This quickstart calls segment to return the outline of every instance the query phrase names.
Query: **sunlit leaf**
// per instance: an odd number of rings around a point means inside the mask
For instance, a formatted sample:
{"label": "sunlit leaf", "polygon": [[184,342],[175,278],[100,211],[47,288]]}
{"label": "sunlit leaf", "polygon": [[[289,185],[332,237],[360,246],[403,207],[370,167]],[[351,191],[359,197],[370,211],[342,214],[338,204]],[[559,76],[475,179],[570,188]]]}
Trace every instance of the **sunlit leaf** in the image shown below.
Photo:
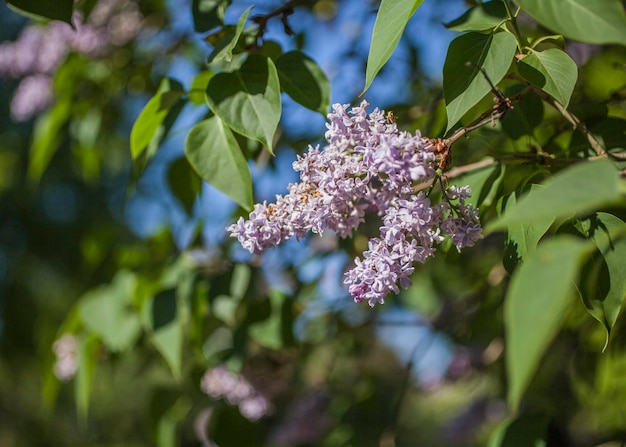
{"label": "sunlit leaf", "polygon": [[[134,160],[139,158],[149,146],[158,146],[164,135],[165,130],[163,125],[168,115],[185,93],[182,85],[178,82],[168,78],[164,78],[156,94],[146,105],[135,122],[131,131],[130,144],[131,154]],[[150,152],[155,152],[157,149],[151,149]]]}
{"label": "sunlit leaf", "polygon": [[193,104],[198,105],[206,105],[206,88],[210,79],[216,74],[211,71],[205,70],[196,75],[192,84],[189,94],[189,99]]}
{"label": "sunlit leaf", "polygon": [[448,120],[447,130],[451,129],[459,120],[492,89],[485,77],[485,74],[495,86],[504,77],[513,59],[517,45],[514,36],[507,32],[499,32],[495,34],[483,34],[475,32],[471,32],[458,37],[450,43],[443,70],[443,84]]}
{"label": "sunlit leaf", "polygon": [[299,51],[292,51],[281,56],[276,62],[276,68],[278,72],[280,83],[280,87],[284,91],[297,102],[305,107],[318,112],[325,116],[328,112],[330,107],[330,83],[321,68],[311,59],[303,53]]}
{"label": "sunlit leaf", "polygon": [[608,205],[624,202],[623,186],[616,169],[612,162],[608,160],[600,160],[589,162],[584,162],[561,171],[545,183],[545,187],[532,191],[512,207],[508,207],[506,211],[499,219],[487,226],[486,231],[488,233],[514,225],[529,224],[546,219],[561,219],[583,214]]}
{"label": "sunlit leaf", "polygon": [[21,13],[28,16],[37,16],[53,20],[59,20],[67,23],[73,26],[71,21],[73,12],[74,0],[6,0],[6,3]]}
{"label": "sunlit leaf", "polygon": [[478,4],[470,9],[458,18],[444,25],[448,29],[461,32],[490,30],[503,23],[507,18],[507,12],[503,2],[498,0]]}
{"label": "sunlit leaf", "polygon": [[363,92],[367,90],[378,73],[391,56],[399,41],[409,20],[424,0],[382,0],[376,19],[374,26],[370,48],[368,56],[366,72],[366,80]]}
{"label": "sunlit leaf", "polygon": [[504,317],[506,340],[506,360],[508,384],[508,401],[511,409],[516,410],[527,386],[534,373],[545,350],[559,329],[575,291],[575,282],[585,257],[593,251],[594,245],[584,240],[565,235],[544,242],[521,264],[512,277],[504,306]]}
{"label": "sunlit leaf", "polygon": [[626,44],[626,16],[621,0],[517,0],[517,4],[528,14],[544,26],[569,38],[583,42],[594,43],[615,43]]}
{"label": "sunlit leaf", "polygon": [[534,51],[522,59],[519,63],[518,68],[519,72],[524,78],[550,95],[566,107],[568,106],[570,98],[576,83],[578,75],[576,63],[562,50],[555,48],[551,48],[540,52]]}
{"label": "sunlit leaf", "polygon": [[208,62],[213,63],[223,61],[231,62],[233,55],[233,51],[236,47],[243,30],[249,14],[253,6],[250,6],[244,11],[237,24],[234,28],[223,31],[224,35],[221,35],[222,31],[218,34],[219,38],[214,44],[215,48],[209,57]]}
{"label": "sunlit leaf", "polygon": [[216,188],[228,195],[239,204],[247,210],[252,209],[252,181],[247,163],[232,132],[218,117],[212,117],[195,125],[190,131],[185,142],[185,153],[188,160],[200,177]]}
{"label": "sunlit leaf", "polygon": [[230,127],[238,133],[252,139],[259,141],[272,151],[272,140],[280,119],[281,111],[280,86],[276,68],[272,60],[260,54],[251,54],[238,71],[217,74],[209,82],[207,88],[207,102],[214,113],[218,116]]}

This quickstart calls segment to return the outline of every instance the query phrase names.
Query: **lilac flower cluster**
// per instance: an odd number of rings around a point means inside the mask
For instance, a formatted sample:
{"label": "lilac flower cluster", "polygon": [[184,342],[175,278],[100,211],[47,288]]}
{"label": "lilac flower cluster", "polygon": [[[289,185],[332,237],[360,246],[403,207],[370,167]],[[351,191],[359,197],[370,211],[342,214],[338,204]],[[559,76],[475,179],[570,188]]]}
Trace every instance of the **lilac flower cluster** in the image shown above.
{"label": "lilac flower cluster", "polygon": [[58,21],[53,21],[44,26],[34,24],[26,26],[15,41],[0,43],[0,77],[15,78],[23,78],[11,102],[11,116],[16,121],[24,121],[46,109],[52,101],[52,80],[54,73],[69,53],[73,51],[94,58],[102,56],[112,48],[123,46],[139,33],[142,25],[143,18],[135,1],[123,0],[99,0],[85,23],[79,12],[74,13],[73,22],[77,30],[72,29],[69,25]]}
{"label": "lilac flower cluster", "polygon": [[264,396],[258,393],[252,385],[242,376],[229,371],[224,366],[220,366],[206,371],[201,380],[201,389],[208,395],[216,399],[225,399],[229,404],[238,406],[240,411],[243,416],[252,421],[258,420],[271,412],[271,404]]}
{"label": "lilac flower cluster", "polygon": [[346,273],[345,281],[356,302],[367,300],[371,306],[384,302],[384,297],[391,291],[397,293],[411,284],[409,277],[413,272],[415,262],[423,262],[435,252],[434,246],[444,240],[443,235],[448,235],[459,250],[463,247],[472,245],[482,236],[477,210],[465,202],[470,193],[469,188],[448,188],[441,203],[433,205],[424,193],[415,194],[415,185],[436,178],[437,160],[430,141],[420,135],[399,130],[394,122],[386,119],[384,112],[377,109],[368,115],[366,111],[368,104],[364,102],[348,111],[348,105],[335,104],[328,118],[326,138],[329,144],[323,149],[310,147],[308,153],[294,161],[294,169],[299,172],[301,181],[288,186],[289,193],[284,196],[279,195],[273,204],[257,204],[247,220],[241,218],[227,229],[250,253],[257,254],[292,237],[301,238],[309,231],[320,234],[326,230],[333,230],[342,237],[348,237],[364,221],[366,213],[377,213],[383,220],[379,237],[371,239],[362,260],[357,258],[353,269]]}

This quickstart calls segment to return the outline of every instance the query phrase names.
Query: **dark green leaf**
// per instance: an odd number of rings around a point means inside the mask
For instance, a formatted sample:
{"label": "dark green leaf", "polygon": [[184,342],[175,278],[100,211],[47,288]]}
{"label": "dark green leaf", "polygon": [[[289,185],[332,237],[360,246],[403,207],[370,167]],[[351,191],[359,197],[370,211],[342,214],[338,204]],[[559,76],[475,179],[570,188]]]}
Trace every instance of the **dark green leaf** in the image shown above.
{"label": "dark green leaf", "polygon": [[494,34],[484,34],[472,32],[460,36],[453,40],[449,47],[444,66],[443,75],[443,84],[448,120],[448,131],[475,105],[492,89],[481,71],[482,68],[494,86],[504,77],[513,59],[517,45],[514,36],[507,32],[501,32]]}
{"label": "dark green leaf", "polygon": [[578,41],[592,43],[613,43],[626,44],[626,16],[621,0],[517,0],[517,2],[525,12],[544,26],[565,36]]}
{"label": "dark green leaf", "polygon": [[470,9],[458,18],[444,25],[449,29],[460,32],[489,30],[493,29],[504,22],[507,18],[507,12],[503,2],[498,0],[478,4]]}
{"label": "dark green leaf", "polygon": [[321,68],[312,60],[303,53],[299,51],[292,51],[281,56],[276,62],[276,67],[279,77],[281,89],[294,99],[297,102],[305,107],[318,112],[325,116],[328,112],[330,107],[330,83]]}
{"label": "dark green leaf", "polygon": [[168,78],[164,78],[155,96],[146,105],[135,122],[131,131],[130,144],[131,154],[134,160],[138,159],[151,145],[151,152],[155,152],[164,135],[165,130],[163,125],[168,115],[185,93],[182,85],[178,82]]}
{"label": "dark green leaf", "polygon": [[388,60],[395,49],[400,39],[409,20],[424,0],[382,0],[376,19],[374,26],[366,70],[366,80],[363,92],[367,90],[378,73]]}
{"label": "dark green leaf", "polygon": [[128,271],[119,271],[110,285],[103,286],[88,292],[81,297],[79,307],[80,316],[87,330],[97,335],[112,352],[121,352],[131,347],[135,342],[140,334],[141,325],[138,314],[129,307],[132,303],[136,281],[135,276]]}
{"label": "dark green leaf", "polygon": [[608,160],[598,160],[600,161],[584,162],[560,172],[545,183],[545,187],[534,190],[512,207],[508,207],[506,211],[499,219],[487,226],[486,233],[521,224],[531,224],[548,219],[562,219],[584,214],[608,205],[619,203],[624,201],[622,182],[613,163]]}
{"label": "dark green leaf", "polygon": [[247,137],[261,142],[273,153],[272,140],[280,119],[281,111],[280,86],[276,67],[270,58],[252,53],[237,72],[216,74],[209,82],[207,88],[207,101],[213,112],[235,131]]}
{"label": "dark green leaf", "polygon": [[575,292],[575,283],[581,266],[586,256],[593,251],[594,245],[584,240],[567,235],[563,235],[542,243],[515,272],[511,280],[504,307],[504,319],[506,335],[506,360],[508,383],[508,400],[510,408],[515,411],[528,384],[534,373],[545,350],[558,330]]}
{"label": "dark green leaf", "polygon": [[63,21],[73,26],[71,22],[74,2],[73,0],[6,0],[8,5],[14,8],[19,12],[28,16],[32,15],[50,19]]}
{"label": "dark green leaf", "polygon": [[252,208],[252,183],[250,173],[245,159],[232,132],[218,117],[213,117],[196,124],[190,131],[185,142],[185,154],[190,164],[204,180],[229,196],[248,211]]}
{"label": "dark green leaf", "polygon": [[33,133],[33,141],[31,147],[30,158],[28,168],[28,177],[31,182],[37,183],[48,166],[59,146],[61,142],[62,135],[61,130],[66,123],[69,117],[71,109],[69,101],[60,100],[51,109],[37,119]]}
{"label": "dark green leaf", "polygon": [[577,80],[578,74],[576,63],[562,50],[555,48],[551,48],[540,52],[534,51],[522,59],[519,63],[518,68],[519,72],[524,78],[550,95],[566,107],[568,106],[570,98]]}
{"label": "dark green leaf", "polygon": [[588,269],[580,288],[583,299],[591,315],[601,323],[607,330],[605,348],[622,306],[626,297],[626,224],[620,219],[610,214],[604,213],[598,213],[584,222],[584,230],[596,243],[598,250],[591,259],[588,265]]}
{"label": "dark green leaf", "polygon": [[[542,219],[535,220],[531,223],[512,225],[508,227],[504,253],[503,264],[507,271],[511,273],[513,272],[518,263],[528,258],[528,256],[534,252],[541,238],[551,226],[554,221],[553,217],[549,216]],[[529,185],[529,186],[502,199],[501,212],[510,207],[514,207],[520,198],[532,191],[536,191],[540,189],[541,185]]]}
{"label": "dark green leaf", "polygon": [[276,291],[272,291],[269,296],[271,307],[271,315],[265,320],[250,325],[248,332],[250,336],[255,342],[264,347],[270,349],[281,349],[283,345],[282,322],[283,308],[288,298],[284,295]]}
{"label": "dark green leaf", "polygon": [[224,13],[230,2],[229,0],[192,0],[192,13],[195,31],[201,33],[208,31],[216,27],[223,25]]}
{"label": "dark green leaf", "polygon": [[[534,92],[529,92],[516,102],[513,108],[507,112],[505,116],[501,119],[502,129],[513,139],[518,139],[524,136],[533,135],[535,128],[540,125],[543,121],[544,110],[543,103],[540,96]],[[515,95],[505,92],[506,96],[511,97]]]}
{"label": "dark green leaf", "polygon": [[191,166],[185,157],[181,157],[173,162],[169,167],[168,172],[168,183],[175,197],[180,201],[188,215],[192,214],[195,201],[201,190],[202,184],[201,180]]}
{"label": "dark green leaf", "polygon": [[544,415],[532,416],[526,415],[518,418],[513,421],[505,420],[492,435],[489,443],[489,447],[545,447],[546,443],[545,439],[547,430],[548,418]]}

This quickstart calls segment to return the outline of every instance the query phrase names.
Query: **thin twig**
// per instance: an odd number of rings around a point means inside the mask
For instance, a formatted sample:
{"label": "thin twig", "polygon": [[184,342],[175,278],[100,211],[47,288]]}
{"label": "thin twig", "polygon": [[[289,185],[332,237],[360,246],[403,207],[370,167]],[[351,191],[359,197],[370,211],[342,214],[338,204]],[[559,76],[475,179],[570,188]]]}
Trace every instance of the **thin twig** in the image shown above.
{"label": "thin twig", "polygon": [[606,150],[591,132],[587,128],[585,124],[573,114],[566,109],[562,104],[543,91],[539,91],[542,98],[556,108],[563,117],[572,124],[573,128],[581,131],[585,136],[597,155],[604,157],[610,156],[609,155]]}

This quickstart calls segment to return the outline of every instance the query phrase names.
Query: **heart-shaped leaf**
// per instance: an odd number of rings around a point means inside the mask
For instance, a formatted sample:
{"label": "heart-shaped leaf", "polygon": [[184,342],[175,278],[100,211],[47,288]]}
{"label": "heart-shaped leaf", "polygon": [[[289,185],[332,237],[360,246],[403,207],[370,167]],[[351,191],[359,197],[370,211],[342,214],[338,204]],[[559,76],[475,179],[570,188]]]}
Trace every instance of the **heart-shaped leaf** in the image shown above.
{"label": "heart-shaped leaf", "polygon": [[557,48],[551,48],[541,52],[534,51],[522,59],[518,66],[518,70],[521,76],[553,97],[567,108],[570,98],[575,86],[578,76],[576,63],[563,51]]}
{"label": "heart-shaped leaf", "polygon": [[280,87],[277,70],[271,59],[259,54],[251,54],[239,70],[229,73],[220,73],[209,80],[206,92],[208,103],[213,112],[235,131],[247,137],[262,142],[272,153],[272,140],[280,119],[281,110]]}
{"label": "heart-shaped leaf", "polygon": [[185,143],[185,153],[189,162],[196,172],[207,182],[229,196],[248,211],[252,208],[252,183],[250,173],[245,159],[233,134],[219,117],[212,117],[197,124],[190,130]]}
{"label": "heart-shaped leaf", "polygon": [[504,77],[513,59],[517,45],[514,36],[507,32],[499,32],[495,34],[484,34],[476,32],[472,32],[462,35],[453,40],[450,44],[444,65],[443,74],[443,85],[448,121],[448,131],[475,105],[492,89],[485,78],[486,75],[495,86]]}

